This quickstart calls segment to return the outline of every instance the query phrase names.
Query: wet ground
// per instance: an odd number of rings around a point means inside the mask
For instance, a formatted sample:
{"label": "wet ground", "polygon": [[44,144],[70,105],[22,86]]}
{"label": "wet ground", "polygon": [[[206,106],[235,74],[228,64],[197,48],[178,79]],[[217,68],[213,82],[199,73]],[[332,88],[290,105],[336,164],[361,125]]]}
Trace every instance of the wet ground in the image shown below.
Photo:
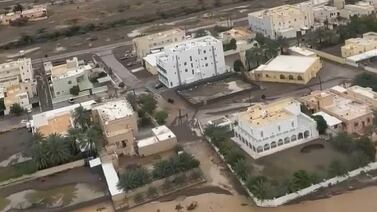
{"label": "wet ground", "polygon": [[21,128],[2,133],[0,135],[0,161],[6,160],[7,159],[13,155],[17,153],[22,153],[24,152],[30,147],[31,139],[32,134],[25,128]]}

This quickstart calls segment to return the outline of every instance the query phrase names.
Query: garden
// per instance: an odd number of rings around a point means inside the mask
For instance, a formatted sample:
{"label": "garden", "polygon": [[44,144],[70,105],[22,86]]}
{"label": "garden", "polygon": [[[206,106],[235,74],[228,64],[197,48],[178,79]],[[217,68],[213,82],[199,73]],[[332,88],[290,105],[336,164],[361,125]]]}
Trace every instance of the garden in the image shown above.
{"label": "garden", "polygon": [[[233,134],[220,127],[208,126],[205,130],[205,135],[209,138],[211,143],[218,148],[219,152],[223,155],[226,162],[231,166],[238,178],[242,179],[249,191],[256,197],[260,199],[270,199],[279,197],[299,190],[333,177],[346,175],[348,171],[364,166],[370,162],[374,161],[375,149],[371,141],[367,137],[355,138],[345,134],[340,134],[328,141],[318,140],[301,145],[255,160],[246,153],[235,143],[231,139]],[[307,146],[316,147],[306,152]]]}
{"label": "garden", "polygon": [[180,189],[188,187],[205,181],[202,173],[199,168],[200,162],[191,155],[185,152],[179,154],[166,160],[162,160],[154,164],[152,170],[148,170],[142,166],[138,166],[128,169],[125,173],[120,175],[118,187],[124,189],[128,197],[131,197],[129,203],[130,207],[152,200],[171,193]]}

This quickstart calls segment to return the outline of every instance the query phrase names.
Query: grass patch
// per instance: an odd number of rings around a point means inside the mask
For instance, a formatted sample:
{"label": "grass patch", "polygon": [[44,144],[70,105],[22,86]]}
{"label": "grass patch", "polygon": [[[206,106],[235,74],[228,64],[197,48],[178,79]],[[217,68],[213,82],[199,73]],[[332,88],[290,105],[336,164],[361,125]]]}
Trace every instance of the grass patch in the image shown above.
{"label": "grass patch", "polygon": [[4,210],[6,206],[10,203],[10,200],[7,199],[2,197],[1,195],[0,198],[0,211]]}
{"label": "grass patch", "polygon": [[24,175],[31,174],[37,171],[37,168],[32,160],[28,160],[30,161],[27,161],[10,166],[6,167],[0,168],[0,182],[8,180],[12,178],[16,178],[20,177]]}

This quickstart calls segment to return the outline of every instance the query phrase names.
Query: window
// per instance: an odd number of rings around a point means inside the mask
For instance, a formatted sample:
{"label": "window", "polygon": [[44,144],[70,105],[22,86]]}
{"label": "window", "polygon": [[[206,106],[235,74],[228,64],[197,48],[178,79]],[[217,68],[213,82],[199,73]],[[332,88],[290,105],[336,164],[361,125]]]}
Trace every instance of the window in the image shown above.
{"label": "window", "polygon": [[187,64],[187,62],[184,62],[185,67]]}
{"label": "window", "polygon": [[355,122],[354,125],[356,127],[360,124],[357,122]]}
{"label": "window", "polygon": [[192,61],[192,56],[190,56],[190,61]]}
{"label": "window", "polygon": [[185,72],[188,72],[188,69],[185,69]]}
{"label": "window", "polygon": [[204,60],[207,60],[207,57],[204,57]]}
{"label": "window", "polygon": [[291,126],[294,127],[294,122],[293,123],[292,121]]}
{"label": "window", "polygon": [[206,53],[206,50],[204,50],[203,53]]}
{"label": "window", "polygon": [[278,131],[282,130],[281,129],[280,124],[278,127]]}
{"label": "window", "polygon": [[261,133],[261,137],[263,137],[263,131],[261,131],[260,135]]}
{"label": "window", "polygon": [[69,79],[68,84],[72,84],[72,81],[70,80]]}
{"label": "window", "polygon": [[208,63],[206,63],[205,66],[208,67]]}
{"label": "window", "polygon": [[192,73],[194,76],[194,70],[192,68]]}

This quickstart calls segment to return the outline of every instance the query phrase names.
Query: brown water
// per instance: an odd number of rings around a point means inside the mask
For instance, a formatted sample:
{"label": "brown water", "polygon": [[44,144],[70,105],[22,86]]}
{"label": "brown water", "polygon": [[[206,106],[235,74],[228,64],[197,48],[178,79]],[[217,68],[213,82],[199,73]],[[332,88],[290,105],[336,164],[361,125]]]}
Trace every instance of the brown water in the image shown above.
{"label": "brown water", "polygon": [[[163,203],[157,202],[151,203],[129,210],[131,212],[156,212],[158,208],[162,212],[175,212],[176,205],[179,204],[185,208],[192,202],[197,201],[199,206],[193,212],[339,212],[377,212],[377,187],[371,187],[350,192],[330,198],[312,201],[308,201],[293,205],[284,206],[276,208],[260,208],[253,206],[242,204],[248,202],[243,196],[233,196],[218,194],[205,194],[184,198],[178,198],[177,200]],[[183,208],[182,212],[187,210]]]}

